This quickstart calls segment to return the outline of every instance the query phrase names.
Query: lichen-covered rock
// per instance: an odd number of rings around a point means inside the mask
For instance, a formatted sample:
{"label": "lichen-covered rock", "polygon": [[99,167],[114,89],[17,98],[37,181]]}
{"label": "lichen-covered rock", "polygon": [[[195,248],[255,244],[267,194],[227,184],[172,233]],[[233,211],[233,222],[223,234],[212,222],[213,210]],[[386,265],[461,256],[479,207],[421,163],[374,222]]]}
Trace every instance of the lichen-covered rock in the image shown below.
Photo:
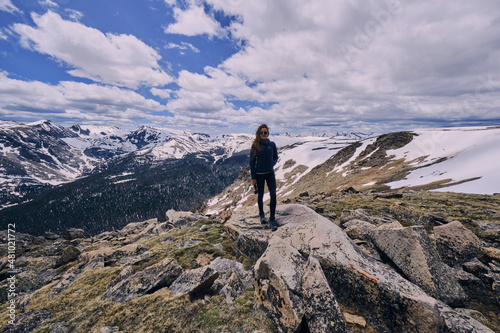
{"label": "lichen-covered rock", "polygon": [[209,267],[219,272],[219,277],[214,282],[211,288],[216,292],[224,295],[227,304],[233,304],[235,300],[243,295],[247,289],[248,289],[252,286],[253,276],[252,272],[246,271],[241,263],[225,258],[218,257],[210,263]]}
{"label": "lichen-covered rock", "polygon": [[304,313],[307,325],[310,331],[319,333],[324,332],[346,332],[346,321],[344,315],[340,309],[335,297],[322,270],[319,262],[315,257],[311,255],[307,262],[302,280],[301,294],[304,304]]}
{"label": "lichen-covered rock", "polygon": [[[449,320],[445,323],[444,315],[453,314],[453,310],[429,295],[419,287],[404,278],[388,266],[364,254],[354,242],[335,224],[306,207],[301,205],[284,205],[277,208],[277,221],[280,227],[272,234],[259,226],[258,215],[256,211],[251,214],[246,208],[245,218],[235,212],[226,225],[234,240],[236,251],[253,258],[261,249],[265,249],[255,266],[255,293],[260,306],[277,325],[280,332],[295,332],[300,327],[310,329],[315,316],[308,316],[306,310],[310,308],[306,301],[315,300],[303,290],[306,263],[311,256],[317,259],[334,298],[341,306],[356,310],[352,314],[365,318],[367,326],[379,332],[421,332],[460,331],[465,322]],[[323,311],[323,318],[315,318],[324,323],[327,316],[335,317],[333,309]],[[477,325],[486,332],[492,331],[478,323]],[[414,243],[419,243],[419,239],[415,237]]]}
{"label": "lichen-covered rock", "polygon": [[266,251],[255,265],[255,279],[254,283],[257,302],[258,306],[270,317],[274,324],[284,332],[296,332],[301,324],[304,313],[304,304],[300,296],[301,286],[306,260],[300,253],[287,242],[278,237],[272,237]]}
{"label": "lichen-covered rock", "polygon": [[458,221],[454,221],[442,226],[435,227],[434,231],[436,242],[436,246],[440,256],[444,262],[450,266],[459,266],[477,257],[481,247],[481,241],[474,233],[465,227]]}
{"label": "lichen-covered rock", "polygon": [[433,246],[423,226],[413,226],[413,227],[386,229],[375,229],[371,232],[371,236],[374,242],[380,250],[384,252],[404,273],[411,281],[419,286],[432,296],[442,300],[448,304],[454,306],[463,306],[466,302],[466,295],[449,267],[442,262],[436,250]]}
{"label": "lichen-covered rock", "polygon": [[167,258],[154,265],[148,267],[141,271],[132,274],[132,268],[126,267],[118,277],[107,286],[106,297],[116,302],[126,302],[132,299],[155,291],[162,288],[170,286],[182,273],[182,269],[175,259]]}
{"label": "lichen-covered rock", "polygon": [[184,294],[188,294],[192,296],[203,293],[203,291],[208,290],[212,285],[219,275],[217,271],[213,269],[208,266],[204,266],[196,269],[185,271],[171,284],[169,288],[173,293],[177,295]]}

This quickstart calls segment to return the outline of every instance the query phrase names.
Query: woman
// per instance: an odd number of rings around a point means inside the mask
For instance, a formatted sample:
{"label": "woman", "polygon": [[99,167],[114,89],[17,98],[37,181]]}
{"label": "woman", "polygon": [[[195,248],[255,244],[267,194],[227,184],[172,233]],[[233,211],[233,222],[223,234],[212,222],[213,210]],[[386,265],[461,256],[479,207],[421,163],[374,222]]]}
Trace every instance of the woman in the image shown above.
{"label": "woman", "polygon": [[256,130],[256,135],[251,148],[250,159],[250,167],[253,187],[257,184],[259,214],[262,225],[266,223],[263,207],[264,184],[267,183],[270,195],[270,215],[269,224],[273,232],[278,228],[275,218],[276,204],[276,180],[274,172],[274,167],[278,159],[277,149],[275,143],[269,140],[269,129],[267,125],[263,124]]}

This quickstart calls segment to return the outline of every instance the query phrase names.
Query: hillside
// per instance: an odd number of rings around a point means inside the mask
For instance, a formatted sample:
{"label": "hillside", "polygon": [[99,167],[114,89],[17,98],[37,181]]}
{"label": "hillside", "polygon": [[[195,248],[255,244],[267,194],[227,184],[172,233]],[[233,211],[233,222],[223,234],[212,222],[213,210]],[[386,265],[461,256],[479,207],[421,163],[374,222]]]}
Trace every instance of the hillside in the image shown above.
{"label": "hillside", "polygon": [[[420,189],[482,194],[493,194],[499,192],[500,174],[496,171],[500,169],[500,127],[483,127],[477,128],[438,129],[390,133],[354,141],[331,138],[299,144],[281,146],[279,153],[280,158],[275,168],[278,185],[278,200],[284,201],[296,198],[303,193],[315,194],[319,193],[330,194],[350,188],[360,191],[396,191],[406,189]],[[249,185],[250,180],[248,172],[243,174],[227,189],[209,202],[209,212],[216,212],[229,207],[238,207],[254,204],[253,191]]]}
{"label": "hillside", "polygon": [[[261,225],[254,207],[241,208],[219,217],[169,211],[167,223],[155,219],[131,224],[120,230],[103,233],[89,238],[77,230],[70,230],[64,235],[46,234],[43,238],[17,233],[18,253],[16,283],[17,316],[14,327],[7,325],[7,294],[1,293],[0,332],[151,332],[167,331],[174,333],[207,332],[387,332],[500,332],[500,298],[497,287],[500,282],[500,197],[496,196],[419,191],[407,191],[398,196],[380,192],[363,193],[341,192],[331,196],[318,195],[297,197],[297,204],[278,206],[278,231],[273,233]],[[1,268],[2,290],[7,290],[8,268],[4,250]],[[2,231],[2,249],[6,248],[6,233]],[[403,260],[399,253],[412,259]],[[441,278],[450,279],[444,285]]]}

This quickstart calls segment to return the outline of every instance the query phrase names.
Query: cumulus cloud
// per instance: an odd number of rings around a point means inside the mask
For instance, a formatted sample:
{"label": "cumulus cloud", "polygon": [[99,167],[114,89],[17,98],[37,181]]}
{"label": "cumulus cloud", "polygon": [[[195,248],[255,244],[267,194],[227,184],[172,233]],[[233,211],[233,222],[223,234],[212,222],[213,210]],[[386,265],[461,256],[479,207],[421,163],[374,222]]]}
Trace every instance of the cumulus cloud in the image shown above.
{"label": "cumulus cloud", "polygon": [[[245,47],[218,67],[231,77],[238,77],[253,84],[247,86],[257,95],[254,100],[273,102],[274,112],[281,112],[289,121],[313,126],[324,124],[340,125],[362,121],[377,126],[389,123],[393,126],[413,126],[427,122],[431,124],[445,124],[451,120],[491,119],[497,121],[500,117],[498,95],[500,88],[500,68],[498,64],[500,48],[500,3],[493,0],[482,0],[473,3],[465,1],[414,1],[366,2],[314,0],[305,2],[297,0],[251,1],[207,0],[216,9],[237,17],[228,28],[232,36],[245,41]],[[180,80],[181,88],[186,83]]]}
{"label": "cumulus cloud", "polygon": [[25,24],[13,24],[13,30],[20,35],[22,46],[50,56],[59,61],[64,63],[73,68],[67,72],[75,77],[86,78],[101,83],[110,84],[132,88],[136,88],[141,85],[160,86],[170,83],[173,79],[157,64],[161,57],[155,50],[132,35],[105,34],[98,30],[84,25],[78,22],[64,20],[56,13],[50,11],[43,15],[31,14],[36,26],[32,27]]}
{"label": "cumulus cloud", "polygon": [[221,27],[220,23],[211,16],[205,13],[203,6],[192,4],[186,10],[176,7],[173,8],[174,16],[176,22],[171,24],[164,29],[165,33],[187,35],[185,36],[207,35],[211,37],[214,36],[221,36],[225,33]]}
{"label": "cumulus cloud", "polygon": [[56,85],[52,85],[37,81],[26,81],[10,78],[6,72],[0,72],[0,118],[10,118],[14,116],[31,121],[49,117],[65,120],[76,117],[87,120],[94,120],[111,119],[115,122],[119,122],[131,115],[140,115],[145,119],[152,117],[157,112],[162,111],[166,108],[156,101],[148,99],[137,93],[126,89],[96,84],[88,84],[69,81],[63,81]]}

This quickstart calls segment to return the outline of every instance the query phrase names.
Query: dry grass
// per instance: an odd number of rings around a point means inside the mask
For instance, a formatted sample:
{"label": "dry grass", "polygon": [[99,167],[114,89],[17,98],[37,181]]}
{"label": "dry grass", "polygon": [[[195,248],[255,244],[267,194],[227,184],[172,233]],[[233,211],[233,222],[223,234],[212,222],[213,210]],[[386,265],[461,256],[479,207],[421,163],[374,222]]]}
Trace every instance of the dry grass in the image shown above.
{"label": "dry grass", "polygon": [[[253,298],[253,290],[250,290],[232,306],[228,306],[222,296],[218,295],[192,300],[187,295],[175,296],[166,288],[159,290],[152,294],[142,296],[125,303],[116,303],[104,298],[106,287],[122,270],[124,266],[112,266],[84,271],[68,288],[52,299],[47,295],[56,282],[45,286],[33,294],[31,302],[25,312],[45,309],[51,311],[52,317],[33,332],[52,332],[54,323],[64,323],[70,332],[98,332],[104,326],[119,327],[122,332],[184,332],[273,332],[274,328],[262,311],[255,309]],[[199,267],[198,258],[205,256],[215,257],[219,256],[230,257],[230,255],[215,248],[214,244],[226,242],[222,235],[222,225],[217,221],[200,220],[192,227],[181,229],[172,229],[161,235],[143,242],[152,253],[150,258],[135,265],[136,270],[143,269],[167,257],[173,257],[186,269]],[[181,248],[176,247],[184,238],[199,241],[197,245]],[[5,310],[7,306],[2,306],[2,318],[7,318]]]}

